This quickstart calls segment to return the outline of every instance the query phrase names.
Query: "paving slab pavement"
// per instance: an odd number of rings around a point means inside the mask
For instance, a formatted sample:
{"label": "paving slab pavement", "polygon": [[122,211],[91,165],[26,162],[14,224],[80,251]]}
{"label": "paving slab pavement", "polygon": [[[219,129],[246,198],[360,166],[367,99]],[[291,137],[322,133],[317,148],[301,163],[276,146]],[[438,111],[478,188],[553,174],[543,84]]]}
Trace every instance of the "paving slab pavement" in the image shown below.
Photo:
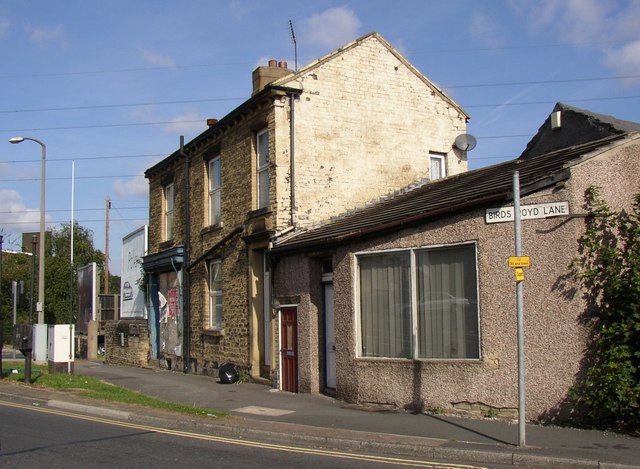
{"label": "paving slab pavement", "polygon": [[256,383],[222,384],[215,378],[156,369],[117,366],[95,361],[76,360],[74,364],[75,373],[94,377],[168,401],[226,412],[238,418],[224,423],[230,433],[246,436],[285,438],[289,442],[305,442],[364,450],[380,450],[426,457],[455,457],[480,462],[520,466],[526,465],[541,467],[640,467],[640,438],[599,431],[526,425],[526,448],[518,448],[518,426],[516,421],[418,414],[378,408],[353,406],[325,395],[287,393]]}

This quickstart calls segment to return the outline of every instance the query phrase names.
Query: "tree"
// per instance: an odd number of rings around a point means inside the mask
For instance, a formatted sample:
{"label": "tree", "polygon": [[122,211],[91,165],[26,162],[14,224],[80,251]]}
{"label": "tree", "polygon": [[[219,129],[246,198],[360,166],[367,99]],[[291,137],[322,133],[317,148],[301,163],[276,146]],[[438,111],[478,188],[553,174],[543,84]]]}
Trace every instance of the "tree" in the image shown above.
{"label": "tree", "polygon": [[601,198],[599,188],[593,187],[587,191],[586,198],[590,215],[587,219],[587,229],[581,239],[581,257],[574,261],[573,267],[581,284],[585,287],[590,308],[588,321],[592,334],[586,372],[583,377],[573,388],[571,394],[574,400],[586,410],[587,423],[596,427],[620,430],[640,434],[640,195],[636,195],[632,213],[614,213]]}
{"label": "tree", "polygon": [[70,223],[62,224],[61,229],[55,229],[46,238],[45,297],[45,323],[50,324],[60,324],[69,323],[70,317],[75,321],[77,314],[77,268],[92,262],[96,263],[99,273],[104,272],[105,256],[102,252],[94,248],[93,241],[93,232],[74,221],[73,238],[73,266],[71,266],[70,254],[71,250],[70,241]]}
{"label": "tree", "polygon": [[11,330],[13,322],[13,316],[12,291],[11,287],[12,281],[17,281],[19,280],[24,282],[24,303],[16,307],[16,323],[26,323],[28,319],[30,299],[29,297],[31,277],[31,268],[32,258],[30,254],[26,253],[3,252],[2,261],[2,311],[4,331],[4,339],[6,343],[11,340],[12,334]]}

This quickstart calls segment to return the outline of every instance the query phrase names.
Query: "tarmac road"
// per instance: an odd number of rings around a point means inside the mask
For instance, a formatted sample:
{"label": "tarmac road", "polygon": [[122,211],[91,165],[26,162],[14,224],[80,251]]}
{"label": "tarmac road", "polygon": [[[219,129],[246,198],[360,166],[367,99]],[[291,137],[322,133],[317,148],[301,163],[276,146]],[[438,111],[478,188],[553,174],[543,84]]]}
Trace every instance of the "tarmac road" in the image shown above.
{"label": "tarmac road", "polygon": [[[478,463],[522,467],[584,467],[605,468],[640,467],[640,439],[627,436],[604,432],[532,425],[526,425],[526,448],[518,448],[518,425],[515,421],[391,412],[387,409],[353,406],[324,395],[294,394],[274,390],[267,386],[251,383],[225,385],[210,377],[150,369],[106,365],[100,362],[75,361],[75,373],[91,376],[165,400],[228,412],[236,418],[206,423],[223,434],[307,445],[427,458],[455,459]],[[10,393],[5,385],[0,385],[0,395]],[[55,398],[61,400],[75,398],[71,395]]]}

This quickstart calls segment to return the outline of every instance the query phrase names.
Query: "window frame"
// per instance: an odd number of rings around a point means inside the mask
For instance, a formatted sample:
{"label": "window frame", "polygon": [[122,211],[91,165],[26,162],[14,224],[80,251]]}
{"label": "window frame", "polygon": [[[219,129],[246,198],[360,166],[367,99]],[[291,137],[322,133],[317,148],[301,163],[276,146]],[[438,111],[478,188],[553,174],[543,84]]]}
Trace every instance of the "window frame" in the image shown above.
{"label": "window frame", "polygon": [[[207,161],[208,175],[208,226],[216,226],[221,225],[222,208],[221,205],[222,176],[221,171],[221,161],[220,154]],[[216,175],[215,168],[217,165],[218,182],[214,180]]]}
{"label": "window frame", "polygon": [[[430,180],[436,180],[440,179],[445,178],[447,174],[446,161],[446,153],[444,153],[429,151],[429,176]],[[433,161],[435,160],[439,161],[440,167],[440,172],[435,178],[432,172],[433,166]]]}
{"label": "window frame", "polygon": [[[208,266],[208,330],[223,331],[224,309],[223,280],[222,259],[218,258],[209,261]],[[213,289],[214,283],[219,283],[219,289],[215,290]],[[217,281],[214,277],[217,272],[219,274],[219,278]],[[217,308],[219,303],[219,311]]]}
{"label": "window frame", "polygon": [[174,224],[175,220],[174,216],[175,200],[175,187],[173,182],[166,184],[163,188],[163,205],[164,237],[165,241],[172,240],[174,236]]}
{"label": "window frame", "polygon": [[[482,360],[482,345],[479,296],[478,247],[476,240],[469,242],[464,242],[382,250],[357,252],[353,254],[355,268],[354,283],[354,312],[355,318],[354,322],[356,336],[355,347],[356,358],[366,360],[407,360],[430,361],[454,361],[458,363],[468,361],[476,362]],[[458,358],[454,357],[421,357],[419,327],[420,322],[418,306],[419,302],[418,293],[418,267],[416,263],[417,253],[455,247],[473,247],[473,262],[475,285],[475,297],[469,299],[475,301],[475,310],[473,316],[475,323],[475,329],[477,337],[477,348],[473,352],[474,356]],[[410,330],[411,352],[410,357],[393,357],[364,355],[363,350],[363,342],[361,293],[362,289],[361,278],[361,259],[367,257],[385,256],[390,254],[408,254],[410,263],[409,272],[409,289],[411,293],[410,304]]]}
{"label": "window frame", "polygon": [[[256,208],[260,209],[269,207],[270,201],[269,190],[270,192],[269,167],[270,159],[269,146],[270,142],[268,128],[264,128],[256,133],[255,142],[256,170]],[[267,149],[265,162],[261,162],[261,156],[263,156],[260,151],[261,147],[260,143],[262,137],[266,137],[266,149]],[[265,175],[266,173],[266,185],[261,183],[261,177]]]}

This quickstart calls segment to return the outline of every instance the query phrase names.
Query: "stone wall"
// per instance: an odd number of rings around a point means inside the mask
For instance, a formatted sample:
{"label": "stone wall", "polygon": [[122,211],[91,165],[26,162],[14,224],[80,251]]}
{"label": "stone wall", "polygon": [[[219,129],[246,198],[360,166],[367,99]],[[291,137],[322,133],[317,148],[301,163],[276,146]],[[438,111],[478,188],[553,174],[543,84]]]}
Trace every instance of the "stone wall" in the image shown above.
{"label": "stone wall", "polygon": [[[297,219],[299,226],[308,227],[370,202],[423,178],[429,178],[430,151],[445,155],[448,176],[467,171],[467,156],[453,146],[455,138],[466,131],[467,116],[441,94],[437,88],[400,56],[382,39],[373,34],[303,69],[289,81],[278,81],[303,92],[295,103],[295,197],[298,208]],[[275,105],[277,128],[274,157],[277,161],[277,194],[279,207],[288,207],[290,194],[289,173],[289,100]],[[278,225],[286,223],[288,210],[278,210]]]}
{"label": "stone wall", "polygon": [[[291,226],[291,162],[292,98],[284,91],[275,89],[259,98],[245,103],[185,147],[189,155],[190,261],[199,260],[190,269],[190,368],[209,374],[225,361],[250,368],[254,377],[264,362],[264,324],[260,301],[264,286],[263,272],[254,272],[256,260],[267,248],[272,235]],[[307,227],[382,196],[429,175],[429,151],[446,154],[449,175],[466,171],[466,156],[451,148],[455,137],[466,130],[466,115],[375,34],[301,71],[286,87],[302,90],[294,102],[295,191],[298,227]],[[149,252],[153,254],[185,243],[184,160],[175,154],[154,170],[150,180]],[[270,207],[256,210],[256,134],[265,128],[269,134]],[[223,329],[215,331],[209,323],[208,261],[221,258],[223,283]],[[208,217],[208,161],[220,156],[221,174],[221,223],[211,226]],[[172,240],[164,240],[163,189],[168,183],[174,183],[174,235]],[[316,379],[302,384],[302,389],[317,391]],[[275,323],[272,332],[273,350],[277,349]],[[244,227],[243,233],[233,235],[236,227]],[[277,357],[271,355],[273,372]],[[268,376],[268,370],[260,370],[261,375]],[[313,360],[309,367],[318,368]]]}
{"label": "stone wall", "polygon": [[121,320],[107,322],[105,328],[105,345],[106,351],[105,362],[109,364],[123,365],[144,367],[149,365],[150,352],[149,331],[147,320]]}

